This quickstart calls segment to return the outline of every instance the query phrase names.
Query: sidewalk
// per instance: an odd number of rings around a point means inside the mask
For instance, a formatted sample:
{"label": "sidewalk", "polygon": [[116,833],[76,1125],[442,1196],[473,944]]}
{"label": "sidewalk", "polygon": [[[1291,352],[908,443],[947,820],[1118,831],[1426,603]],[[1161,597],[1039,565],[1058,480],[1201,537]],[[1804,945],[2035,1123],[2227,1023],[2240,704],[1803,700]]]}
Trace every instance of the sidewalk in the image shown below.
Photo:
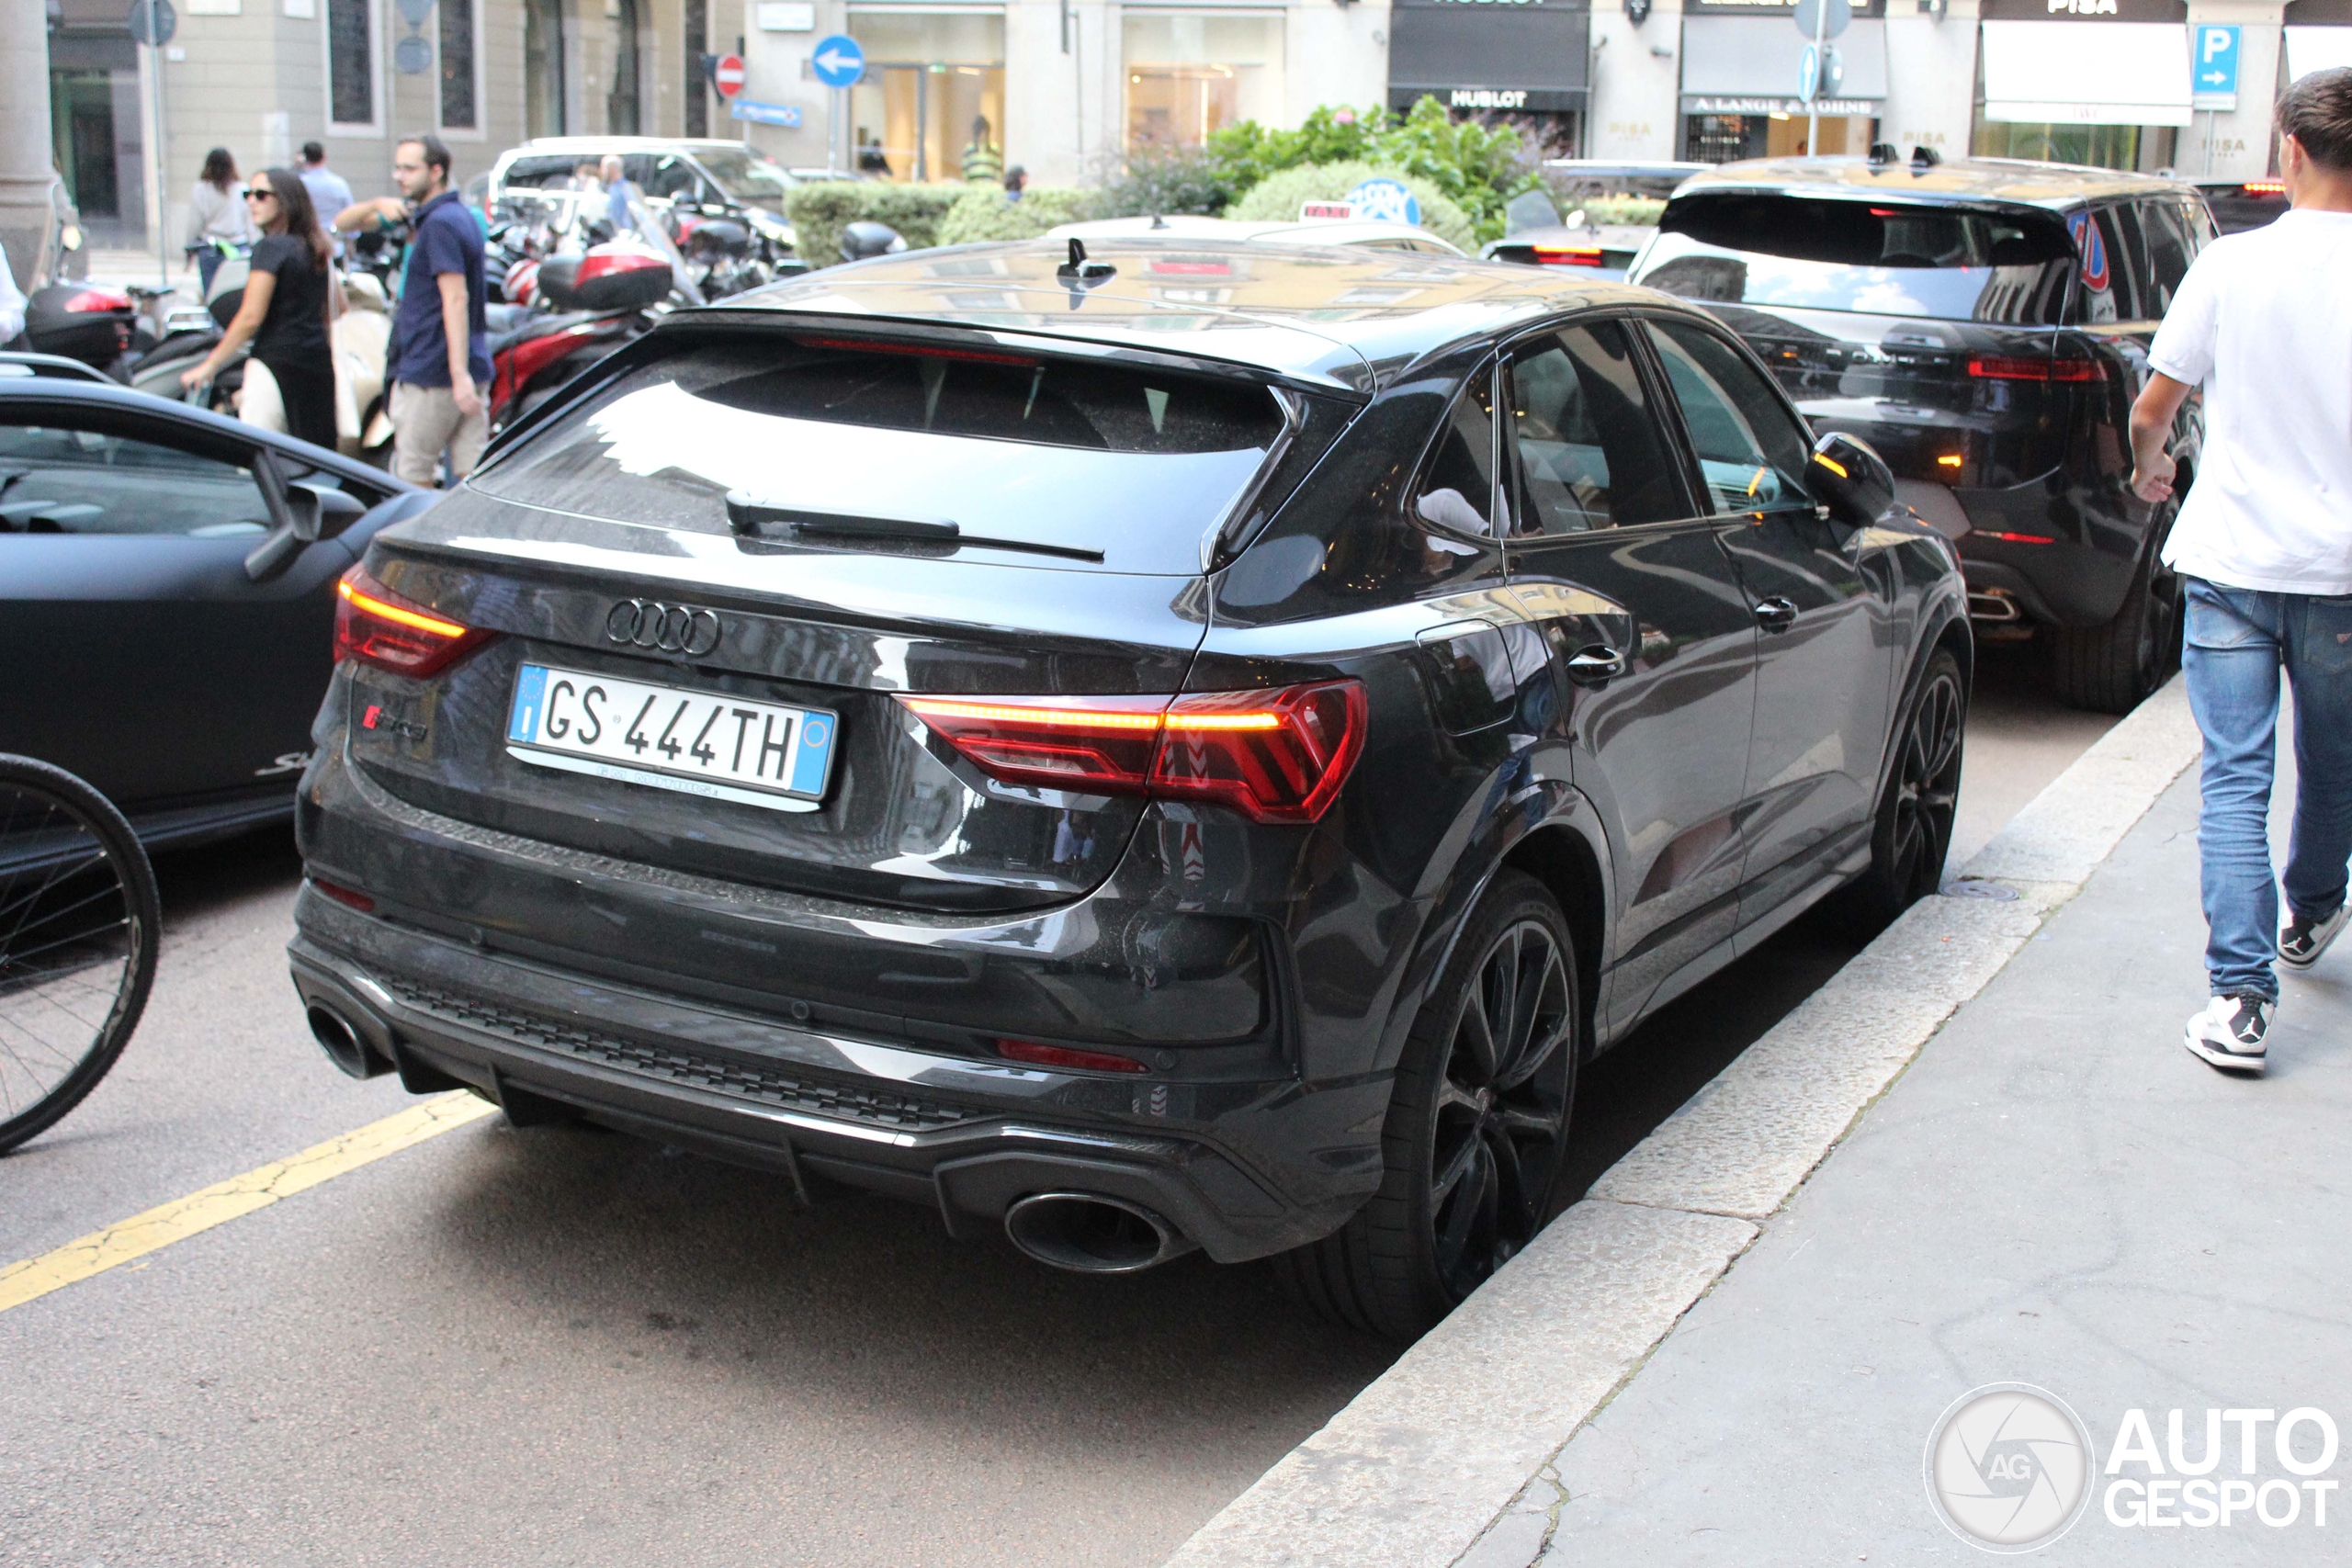
{"label": "sidewalk", "polygon": [[[1986,1382],[2032,1382],[2072,1405],[2104,1466],[2128,1410],[2145,1410],[2161,1452],[2170,1410],[2184,1410],[2188,1459],[2201,1455],[2208,1410],[2323,1408],[2352,1426],[2352,952],[2334,953],[2312,977],[2288,977],[2267,1080],[2224,1079],[2181,1049],[2181,1021],[2203,1000],[2195,838],[2194,735],[2177,683],[2106,739],[1966,868],[2016,899],[1928,899],[1635,1150],[1510,1268],[1176,1555],[1179,1565],[1368,1562],[1497,1568],[1593,1564],[1976,1562],[1929,1506],[1921,1461],[1937,1417],[1960,1395]],[[2297,1523],[2267,1528],[2242,1506],[2227,1529],[2122,1529],[2104,1515],[2108,1476],[2094,1472],[2082,1520],[2041,1555],[2052,1562],[2340,1562],[2330,1531],[2352,1531],[2352,1502],[2338,1497],[2321,1528],[2304,1492]],[[2248,1491],[2285,1479],[2265,1428]],[[2212,1481],[2239,1476],[2236,1426]],[[2352,1441],[2319,1478],[2352,1476]]]}

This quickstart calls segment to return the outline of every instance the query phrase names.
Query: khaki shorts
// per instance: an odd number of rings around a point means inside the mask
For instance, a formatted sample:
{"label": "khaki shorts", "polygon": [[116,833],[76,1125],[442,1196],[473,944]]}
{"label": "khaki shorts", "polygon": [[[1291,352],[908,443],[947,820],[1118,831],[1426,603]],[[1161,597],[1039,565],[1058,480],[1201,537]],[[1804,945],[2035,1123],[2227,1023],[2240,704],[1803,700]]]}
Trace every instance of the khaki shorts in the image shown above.
{"label": "khaki shorts", "polygon": [[487,440],[486,408],[468,418],[459,413],[453,392],[448,387],[423,387],[400,382],[392,388],[390,411],[395,428],[392,470],[399,478],[415,484],[431,486],[439,483],[442,453],[447,450],[453,479],[463,479],[479,460]]}

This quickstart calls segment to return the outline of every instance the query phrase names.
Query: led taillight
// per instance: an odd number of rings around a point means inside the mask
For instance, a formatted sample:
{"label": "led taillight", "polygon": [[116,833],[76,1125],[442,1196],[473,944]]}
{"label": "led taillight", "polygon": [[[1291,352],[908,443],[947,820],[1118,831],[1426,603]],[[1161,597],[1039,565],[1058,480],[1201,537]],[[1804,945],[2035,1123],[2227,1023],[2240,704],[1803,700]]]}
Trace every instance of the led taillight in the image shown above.
{"label": "led taillight", "polygon": [[959,754],[999,781],[1086,792],[1220,803],[1261,822],[1309,822],[1318,819],[1343,785],[1363,747],[1367,709],[1361,683],[1342,680],[1279,689],[1197,693],[1169,696],[957,698],[901,695],[897,700]]}
{"label": "led taillight", "polygon": [[361,565],[353,567],[339,580],[334,639],[335,661],[351,660],[398,674],[423,678],[438,672],[493,638],[496,633],[462,626],[398,595],[370,576]]}
{"label": "led taillight", "polygon": [[2064,358],[2052,360],[2007,356],[1981,356],[1969,359],[1968,373],[1972,378],[2069,383],[2086,383],[2104,380],[2104,371],[2096,360]]}
{"label": "led taillight", "polygon": [[2286,193],[2283,179],[2264,179],[2245,182],[2241,188],[2246,196],[2278,196]]}
{"label": "led taillight", "polygon": [[1532,247],[1536,263],[1543,265],[1565,265],[1600,267],[1603,262],[1603,251],[1599,247],[1555,247],[1537,245]]}

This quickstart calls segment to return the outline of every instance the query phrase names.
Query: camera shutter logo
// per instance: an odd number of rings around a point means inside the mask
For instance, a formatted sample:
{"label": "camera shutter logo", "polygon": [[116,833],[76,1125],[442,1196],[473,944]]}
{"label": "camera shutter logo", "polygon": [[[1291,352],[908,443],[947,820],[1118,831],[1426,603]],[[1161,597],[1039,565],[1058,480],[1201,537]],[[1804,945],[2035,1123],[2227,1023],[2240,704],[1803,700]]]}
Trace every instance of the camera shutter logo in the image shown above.
{"label": "camera shutter logo", "polygon": [[2090,1500],[2094,1457],[2087,1429],[2072,1409],[2045,1390],[2024,1383],[1996,1383],[1974,1389],[1947,1407],[1928,1436],[1923,1469],[1929,1499],[1940,1519],[1961,1539],[1987,1551],[2014,1554],[2034,1551],[2057,1540],[2079,1519]]}
{"label": "camera shutter logo", "polygon": [[616,603],[608,614],[605,633],[610,642],[641,649],[700,657],[713,651],[720,638],[720,625],[716,614],[706,609],[633,599]]}

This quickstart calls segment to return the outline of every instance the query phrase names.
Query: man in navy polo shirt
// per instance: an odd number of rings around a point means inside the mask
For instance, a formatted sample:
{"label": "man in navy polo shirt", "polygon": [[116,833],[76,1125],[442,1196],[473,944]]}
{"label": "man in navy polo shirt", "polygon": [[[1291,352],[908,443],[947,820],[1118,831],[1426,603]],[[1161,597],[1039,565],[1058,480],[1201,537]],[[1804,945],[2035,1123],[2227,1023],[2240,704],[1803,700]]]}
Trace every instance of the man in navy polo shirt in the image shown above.
{"label": "man in navy polo shirt", "polygon": [[348,207],[334,220],[337,230],[353,231],[406,219],[413,230],[390,348],[386,378],[392,382],[390,413],[395,428],[393,470],[403,479],[428,486],[438,482],[445,450],[452,479],[462,479],[478,461],[488,436],[484,398],[493,373],[487,343],[483,233],[450,185],[451,153],[436,137],[420,134],[399,142],[392,169],[402,197],[379,198]]}

